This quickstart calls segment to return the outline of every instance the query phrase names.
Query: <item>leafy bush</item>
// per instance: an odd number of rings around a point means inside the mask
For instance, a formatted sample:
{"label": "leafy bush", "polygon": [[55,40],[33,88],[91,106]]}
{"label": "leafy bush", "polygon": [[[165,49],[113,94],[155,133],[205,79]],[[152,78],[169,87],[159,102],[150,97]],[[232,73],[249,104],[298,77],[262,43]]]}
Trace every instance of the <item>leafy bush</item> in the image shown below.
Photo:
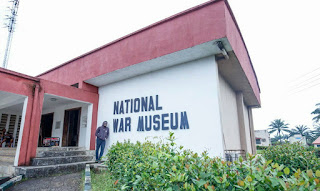
{"label": "leafy bush", "polygon": [[316,155],[314,154],[315,150],[314,149],[310,149],[298,143],[292,144],[287,143],[282,145],[269,147],[265,150],[262,153],[266,160],[271,160],[275,163],[282,164],[289,167],[291,171],[299,169],[304,170],[312,169],[313,170],[319,170],[320,168],[320,161]]}
{"label": "leafy bush", "polygon": [[272,161],[266,161],[263,157],[248,155],[246,162],[241,158],[233,163],[224,161],[219,158],[209,158],[205,152],[199,155],[181,147],[177,148],[174,139],[172,132],[167,143],[152,143],[148,141],[144,143],[138,143],[134,144],[129,142],[117,143],[110,148],[107,157],[108,171],[114,179],[116,187],[120,190],[189,190],[193,191],[198,190],[291,190],[289,189],[309,190],[320,189],[319,179],[320,175],[320,171],[313,171],[303,172],[299,170],[295,171],[294,175],[290,175],[290,169],[277,163],[272,163]]}
{"label": "leafy bush", "polygon": [[268,148],[268,146],[256,146],[257,148],[257,150],[264,150]]}

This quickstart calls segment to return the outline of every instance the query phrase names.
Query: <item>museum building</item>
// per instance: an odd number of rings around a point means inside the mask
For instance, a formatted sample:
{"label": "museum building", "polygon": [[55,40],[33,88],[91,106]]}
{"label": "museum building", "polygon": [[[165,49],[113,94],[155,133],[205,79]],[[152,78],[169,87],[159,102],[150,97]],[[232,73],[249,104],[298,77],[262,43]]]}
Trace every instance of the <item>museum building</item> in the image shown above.
{"label": "museum building", "polygon": [[175,133],[177,144],[197,152],[207,151],[210,156],[224,157],[227,151],[239,151],[255,153],[255,140],[252,113],[252,108],[260,108],[260,90],[256,75],[246,46],[228,2],[223,0],[213,0],[187,10],[160,21],[75,58],[37,76],[33,77],[5,69],[0,69],[0,129],[6,128],[14,137],[13,145],[16,149],[14,166],[29,165],[32,158],[36,157],[37,147],[49,146],[43,141],[49,137],[56,141],[54,145],[62,147],[83,147],[89,150],[95,150],[95,129],[105,121],[109,122],[110,134],[106,149],[118,141],[130,140],[130,142],[151,140],[155,137],[164,138],[168,136],[170,131]]}

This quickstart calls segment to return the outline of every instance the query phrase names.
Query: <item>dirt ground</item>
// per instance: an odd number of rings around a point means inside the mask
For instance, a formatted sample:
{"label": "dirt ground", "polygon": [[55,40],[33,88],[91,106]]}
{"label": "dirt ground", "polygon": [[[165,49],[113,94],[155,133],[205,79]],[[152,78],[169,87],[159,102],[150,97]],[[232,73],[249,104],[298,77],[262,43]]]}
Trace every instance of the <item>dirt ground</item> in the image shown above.
{"label": "dirt ground", "polygon": [[83,182],[82,181],[82,173],[80,172],[78,173],[69,174],[43,178],[31,179],[24,181],[21,182],[8,189],[8,191],[63,191],[80,191]]}

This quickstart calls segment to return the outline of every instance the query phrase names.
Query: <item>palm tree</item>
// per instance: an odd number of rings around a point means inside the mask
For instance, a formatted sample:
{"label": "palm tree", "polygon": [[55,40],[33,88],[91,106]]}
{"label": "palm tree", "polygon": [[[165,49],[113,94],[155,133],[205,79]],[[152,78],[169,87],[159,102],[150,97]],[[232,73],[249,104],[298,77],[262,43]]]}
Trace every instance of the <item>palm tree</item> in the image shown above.
{"label": "palm tree", "polygon": [[274,144],[278,142],[279,140],[281,143],[281,139],[284,137],[281,135],[275,135],[275,136],[271,138],[271,143]]}
{"label": "palm tree", "polygon": [[319,125],[314,128],[316,129],[312,131],[312,133],[315,137],[319,137],[320,135],[320,125]]}
{"label": "palm tree", "polygon": [[320,121],[320,103],[319,103],[315,105],[319,108],[317,108],[310,114],[315,115],[317,116],[313,117],[312,121],[313,120],[314,120],[316,124],[317,123]]}
{"label": "palm tree", "polygon": [[304,135],[306,138],[307,144],[309,145],[313,144],[311,143],[314,142],[314,140],[319,136],[315,136],[313,133],[313,131],[307,131],[307,133],[306,131]]}
{"label": "palm tree", "polygon": [[286,134],[285,134],[281,137],[286,141],[288,141],[290,137],[290,135]]}
{"label": "palm tree", "polygon": [[304,125],[299,125],[294,127],[296,128],[292,130],[289,130],[290,136],[292,136],[296,134],[300,134],[301,136],[305,136],[307,132],[309,132],[310,129],[306,126]]}
{"label": "palm tree", "polygon": [[288,125],[290,125],[284,122],[286,121],[279,119],[275,119],[275,120],[271,122],[269,130],[270,135],[271,134],[275,132],[276,132],[278,137],[280,137],[280,144],[281,142],[281,138],[282,140],[281,134],[281,132],[283,136],[283,131],[288,132],[289,132]]}

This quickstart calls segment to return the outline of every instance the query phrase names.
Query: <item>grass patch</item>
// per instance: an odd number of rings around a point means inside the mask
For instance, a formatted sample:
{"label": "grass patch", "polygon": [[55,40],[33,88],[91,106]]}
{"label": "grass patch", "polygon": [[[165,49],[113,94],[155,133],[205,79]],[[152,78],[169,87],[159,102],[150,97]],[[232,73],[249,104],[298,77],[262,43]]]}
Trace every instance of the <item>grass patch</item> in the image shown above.
{"label": "grass patch", "polygon": [[112,191],[117,190],[114,184],[115,181],[112,178],[112,177],[109,172],[106,171],[102,172],[94,172],[94,170],[91,170],[91,180],[92,190],[95,191]]}
{"label": "grass patch", "polygon": [[262,154],[263,150],[257,150],[257,154]]}

